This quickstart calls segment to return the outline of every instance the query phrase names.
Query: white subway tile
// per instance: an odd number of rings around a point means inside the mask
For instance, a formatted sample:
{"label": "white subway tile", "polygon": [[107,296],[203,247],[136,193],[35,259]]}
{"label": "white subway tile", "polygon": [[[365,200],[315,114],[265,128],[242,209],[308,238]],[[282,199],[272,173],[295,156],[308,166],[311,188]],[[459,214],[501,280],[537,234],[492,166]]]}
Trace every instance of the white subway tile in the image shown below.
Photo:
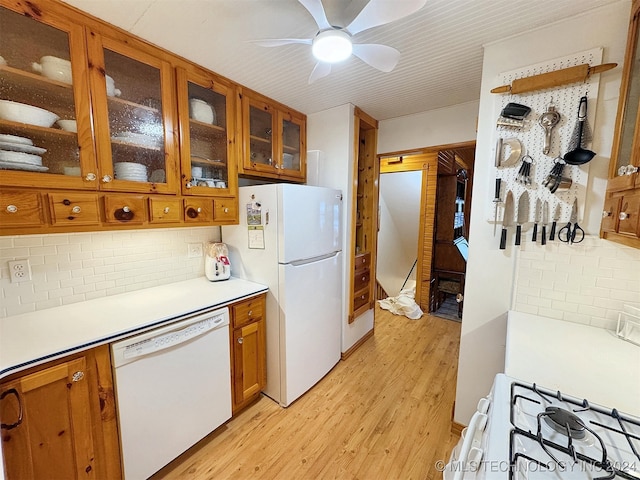
{"label": "white subway tile", "polygon": [[35,305],[35,309],[38,310],[45,310],[45,309],[57,307],[62,305],[62,301],[61,298],[55,298],[57,299],[52,299],[44,301],[37,302]]}
{"label": "white subway tile", "polygon": [[65,244],[63,245],[59,245],[55,246],[56,252],[59,254],[68,254],[72,255],[77,254],[82,252],[80,245],[76,244]]}
{"label": "white subway tile", "polygon": [[68,296],[72,296],[74,294],[73,289],[74,288],[68,287],[64,287],[66,288],[61,288],[57,289],[49,290],[49,298],[53,299],[56,298],[63,298]]}
{"label": "white subway tile", "polygon": [[525,304],[517,304],[515,308],[514,309],[519,312],[532,314],[537,315],[539,310],[537,306]]}
{"label": "white subway tile", "polygon": [[611,298],[622,301],[627,302],[640,303],[640,292],[638,291],[611,290]]}
{"label": "white subway tile", "polygon": [[60,281],[68,279],[72,278],[71,277],[71,272],[69,271],[55,271],[51,270],[51,271],[46,272],[46,281],[54,281],[58,280]]}
{"label": "white subway tile", "polygon": [[551,308],[552,304],[552,300],[550,299],[529,296],[527,300],[527,304],[532,305],[539,306],[537,307]]}
{"label": "white subway tile", "polygon": [[74,295],[80,294],[84,294],[84,293],[93,291],[97,288],[95,288],[95,284],[85,284],[81,285],[78,285],[73,287],[73,291]]}
{"label": "white subway tile", "polygon": [[63,305],[71,304],[86,301],[86,299],[85,295],[81,294],[77,294],[73,295],[66,295],[62,297],[62,301]]}
{"label": "white subway tile", "polygon": [[591,321],[591,319],[588,315],[584,315],[577,313],[564,313],[563,320],[571,322],[576,323],[587,325],[590,325]]}
{"label": "white subway tile", "polygon": [[20,305],[22,304],[16,305],[6,305],[4,308],[7,316],[12,316],[35,311],[35,304],[31,303],[30,304]]}
{"label": "white subway tile", "polygon": [[615,331],[617,324],[617,320],[611,320],[611,319],[592,317],[590,325],[599,328],[603,328],[609,330]]}
{"label": "white subway tile", "polygon": [[62,245],[69,244],[69,235],[65,234],[52,234],[50,235],[44,235],[42,241],[43,239],[43,245]]}
{"label": "white subway tile", "polygon": [[14,242],[14,246],[19,247],[29,247],[42,246],[43,242],[42,237],[29,235],[24,236],[19,236],[15,237]]}
{"label": "white subway tile", "polygon": [[540,297],[548,299],[561,301],[565,300],[567,295],[566,292],[556,291],[558,290],[541,289],[540,292]]}
{"label": "white subway tile", "polygon": [[578,313],[578,303],[573,303],[566,301],[552,301],[552,310],[555,310],[559,312],[563,312]]}
{"label": "white subway tile", "polygon": [[606,313],[606,309],[592,306],[590,305],[581,304],[578,308],[578,313],[581,314],[588,315],[594,317],[604,318]]}
{"label": "white subway tile", "polygon": [[567,293],[565,300],[566,302],[576,304],[581,304],[592,305],[594,298],[586,295],[579,293]]}
{"label": "white subway tile", "polygon": [[581,295],[591,298],[592,300],[596,298],[609,298],[611,293],[610,289],[604,288],[595,287],[587,286],[583,286],[580,291]]}
{"label": "white subway tile", "polygon": [[14,245],[14,238],[19,238],[17,237],[0,237],[0,249],[8,249],[13,247]]}
{"label": "white subway tile", "polygon": [[37,246],[29,247],[29,256],[44,255],[44,256],[51,255],[57,255],[58,253],[57,249],[62,247],[50,245],[48,246]]}
{"label": "white subway tile", "polygon": [[79,285],[83,285],[84,283],[83,277],[76,277],[72,278],[64,279],[60,280],[60,287],[64,288],[69,287],[74,287]]}

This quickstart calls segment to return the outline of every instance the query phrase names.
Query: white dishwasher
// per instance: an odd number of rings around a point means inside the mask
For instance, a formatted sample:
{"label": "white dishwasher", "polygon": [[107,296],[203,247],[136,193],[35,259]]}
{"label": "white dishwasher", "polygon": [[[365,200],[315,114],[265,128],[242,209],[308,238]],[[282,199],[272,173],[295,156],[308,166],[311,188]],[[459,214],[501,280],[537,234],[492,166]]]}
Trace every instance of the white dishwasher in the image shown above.
{"label": "white dishwasher", "polygon": [[229,309],[225,308],[178,320],[167,327],[159,328],[112,344],[112,361],[114,373],[124,475],[126,480],[141,480],[150,476],[207,435],[231,417],[231,389],[229,333]]}

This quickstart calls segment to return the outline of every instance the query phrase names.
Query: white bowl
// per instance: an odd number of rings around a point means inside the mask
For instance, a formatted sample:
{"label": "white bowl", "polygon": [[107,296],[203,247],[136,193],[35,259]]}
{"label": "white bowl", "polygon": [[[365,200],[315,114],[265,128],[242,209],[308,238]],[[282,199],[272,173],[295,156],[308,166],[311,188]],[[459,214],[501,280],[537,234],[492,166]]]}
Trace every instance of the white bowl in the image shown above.
{"label": "white bowl", "polygon": [[121,95],[121,90],[115,88],[115,82],[113,78],[108,75],[105,76],[107,95],[113,97],[115,96],[118,97]]}
{"label": "white bowl", "polygon": [[77,133],[77,124],[76,120],[72,120],[68,119],[63,120],[61,119],[56,122],[60,127],[61,129],[69,132],[73,132]]}
{"label": "white bowl", "polygon": [[42,160],[41,156],[26,153],[11,151],[4,150],[0,150],[0,161],[4,161],[18,163],[29,164],[42,166]]}
{"label": "white bowl", "polygon": [[32,63],[32,69],[37,72],[48,78],[68,84],[72,84],[72,77],[71,62],[54,56],[42,56],[39,63],[36,62]]}
{"label": "white bowl", "polygon": [[26,104],[5,100],[0,100],[0,118],[5,120],[17,122],[44,127],[50,127],[60,118],[56,114],[41,108]]}
{"label": "white bowl", "polygon": [[189,103],[190,107],[190,115],[192,119],[205,123],[212,124],[216,124],[216,115],[213,107],[206,102],[200,99],[196,98],[192,98]]}

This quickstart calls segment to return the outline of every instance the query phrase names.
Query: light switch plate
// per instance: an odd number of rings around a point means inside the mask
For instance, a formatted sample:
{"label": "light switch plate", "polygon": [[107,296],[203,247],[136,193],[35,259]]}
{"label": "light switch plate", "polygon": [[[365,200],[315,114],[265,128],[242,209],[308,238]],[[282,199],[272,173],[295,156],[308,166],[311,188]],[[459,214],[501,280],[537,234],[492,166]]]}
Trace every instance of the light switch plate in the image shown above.
{"label": "light switch plate", "polygon": [[195,258],[202,257],[203,255],[203,248],[202,243],[189,243],[188,246],[188,258]]}

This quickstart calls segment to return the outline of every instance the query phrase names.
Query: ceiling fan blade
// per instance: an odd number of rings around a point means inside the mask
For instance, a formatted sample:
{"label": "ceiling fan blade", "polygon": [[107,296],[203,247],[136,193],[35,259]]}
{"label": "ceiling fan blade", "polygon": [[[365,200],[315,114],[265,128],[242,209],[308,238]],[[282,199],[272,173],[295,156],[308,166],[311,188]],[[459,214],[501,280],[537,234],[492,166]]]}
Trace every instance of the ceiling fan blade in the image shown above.
{"label": "ceiling fan blade", "polygon": [[371,28],[389,23],[407,16],[419,10],[426,4],[427,0],[370,0],[369,2],[356,17],[345,29],[352,35]]}
{"label": "ceiling fan blade", "polygon": [[400,52],[394,48],[385,45],[375,44],[354,44],[352,53],[366,63],[379,70],[385,72],[389,72],[393,70],[397,64],[400,58]]}
{"label": "ceiling fan blade", "polygon": [[321,0],[298,0],[309,12],[312,16],[316,22],[320,30],[330,29],[332,27],[328,20]]}
{"label": "ceiling fan blade", "polygon": [[255,40],[251,40],[250,42],[260,46],[267,47],[274,47],[291,44],[305,44],[312,45],[312,39],[304,39],[284,38],[281,39],[271,39]]}
{"label": "ceiling fan blade", "polygon": [[331,64],[323,62],[318,62],[315,66],[309,77],[308,82],[310,84],[319,79],[329,75],[331,72]]}

